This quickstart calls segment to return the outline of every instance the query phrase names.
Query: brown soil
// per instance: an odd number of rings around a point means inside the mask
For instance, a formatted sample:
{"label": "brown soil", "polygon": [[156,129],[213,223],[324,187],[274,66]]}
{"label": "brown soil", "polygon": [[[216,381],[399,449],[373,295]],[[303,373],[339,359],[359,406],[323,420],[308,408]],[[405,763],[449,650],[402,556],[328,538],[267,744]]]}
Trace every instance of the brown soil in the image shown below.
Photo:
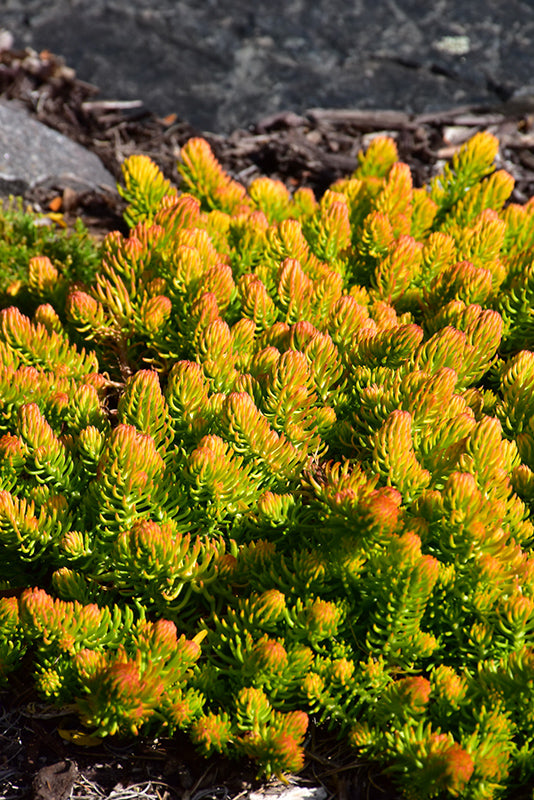
{"label": "brown soil", "polygon": [[[302,116],[286,113],[267,118],[247,130],[238,130],[227,136],[202,132],[172,116],[161,118],[138,106],[97,100],[98,89],[77,79],[75,74],[51,53],[0,51],[0,97],[21,101],[38,119],[95,152],[119,181],[123,159],[133,153],[148,154],[171,180],[177,181],[176,164],[180,148],[192,135],[205,135],[225,169],[246,184],[261,173],[283,180],[289,187],[310,186],[319,196],[334,180],[355,170],[358,152],[376,132],[387,132],[396,139],[401,159],[410,165],[417,186],[427,182],[464,141],[479,130],[491,130],[500,140],[499,166],[508,170],[517,181],[512,200],[522,203],[534,194],[534,119],[513,108],[510,116],[480,108],[458,108],[445,112],[415,116],[395,111],[313,110]],[[39,800],[63,800],[68,797],[107,798],[113,789],[115,800],[137,797],[191,800],[245,800],[251,787],[258,787],[253,766],[219,759],[202,760],[192,749],[185,737],[103,744],[85,749],[66,740],[58,732],[76,728],[76,719],[30,704],[34,699],[22,686],[14,685],[0,712],[0,796],[6,799],[29,797]],[[399,796],[376,771],[344,754],[332,738],[322,732],[320,738],[313,730],[307,745],[307,764],[298,781],[303,785],[326,787],[329,797],[374,800],[395,800]],[[121,217],[124,205],[118,195],[52,190],[33,190],[26,199],[38,210],[46,210],[51,202],[63,212],[68,223],[80,215],[93,234],[100,238],[112,229],[125,229]]]}

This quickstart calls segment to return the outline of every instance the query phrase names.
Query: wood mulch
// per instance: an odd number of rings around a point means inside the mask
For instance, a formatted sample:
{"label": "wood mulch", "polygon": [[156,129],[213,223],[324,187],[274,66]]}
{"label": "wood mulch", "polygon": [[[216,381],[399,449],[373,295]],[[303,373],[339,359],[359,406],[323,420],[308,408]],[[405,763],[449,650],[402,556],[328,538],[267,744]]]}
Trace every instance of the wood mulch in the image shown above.
{"label": "wood mulch", "polygon": [[[47,52],[2,50],[0,54],[0,97],[17,100],[29,109],[36,118],[96,153],[114,176],[120,180],[122,160],[133,153],[148,154],[172,181],[177,181],[176,164],[180,147],[192,136],[204,135],[229,174],[246,184],[262,173],[284,181],[288,187],[310,186],[319,197],[332,182],[356,169],[358,152],[379,132],[390,134],[397,142],[400,158],[411,166],[416,186],[427,182],[464,141],[480,130],[491,130],[500,140],[499,166],[508,170],[517,181],[512,200],[521,204],[534,194],[534,119],[517,109],[457,108],[430,114],[409,115],[402,112],[314,109],[301,116],[290,112],[274,115],[227,136],[199,131],[173,115],[158,117],[136,102],[98,100],[98,88],[79,80],[61,59]],[[49,710],[29,704],[37,699],[16,683],[0,697],[0,767],[0,797],[11,800],[27,797],[37,800],[66,800],[69,796],[91,800],[145,798],[149,800],[245,800],[251,790],[280,793],[280,785],[262,786],[255,779],[253,765],[231,763],[221,759],[200,759],[184,737],[120,743],[104,742],[96,748],[83,748],[63,739],[58,730],[76,727],[76,721],[65,716],[49,716]],[[300,786],[325,786],[329,797],[374,800],[397,800],[398,794],[378,772],[344,754],[331,737],[321,734],[321,748],[309,740],[306,766],[299,778]],[[67,223],[80,215],[94,236],[103,237],[110,229],[125,229],[121,217],[124,206],[119,196],[92,192],[77,193],[33,189],[26,198],[38,210],[46,211],[51,201],[64,212]]]}
{"label": "wood mulch", "polygon": [[273,779],[266,783],[257,779],[257,765],[244,761],[230,761],[221,757],[201,758],[184,734],[177,734],[172,739],[139,737],[134,740],[105,739],[97,746],[83,747],[63,738],[71,731],[80,730],[80,722],[70,712],[41,703],[35,695],[21,689],[16,679],[10,687],[10,697],[0,693],[0,799],[5,800],[66,800],[71,797],[80,800],[216,800],[248,800],[253,792],[255,799],[276,800],[287,788],[323,789],[322,800],[402,800],[388,779],[380,775],[376,767],[358,759],[325,731],[317,731],[312,722],[306,744],[306,764],[299,776],[289,776],[288,783]]}
{"label": "wood mulch", "polygon": [[[121,164],[127,156],[138,152],[150,156],[171,181],[177,182],[176,164],[180,148],[192,136],[202,135],[208,140],[224,168],[235,178],[246,184],[261,174],[283,180],[288,187],[309,186],[320,196],[333,181],[352,172],[357,164],[357,154],[376,133],[387,133],[396,139],[400,156],[411,167],[415,185],[420,186],[436,174],[460,145],[479,130],[490,130],[500,140],[498,167],[507,169],[516,180],[512,201],[522,203],[534,194],[534,118],[519,107],[503,105],[496,109],[469,106],[432,113],[412,115],[397,111],[372,111],[329,109],[311,109],[302,116],[289,111],[268,117],[226,136],[197,130],[171,113],[163,118],[151,113],[140,101],[100,100],[98,88],[79,79],[63,60],[46,51],[39,53],[28,49],[22,51],[0,50],[0,97],[17,100],[29,109],[36,118],[96,153],[118,181],[121,177]],[[64,211],[73,217],[79,215],[97,233],[122,227],[122,202],[119,197],[90,192],[75,194],[71,191],[64,198]],[[55,193],[53,188],[45,192],[35,189],[27,198],[45,209]]]}

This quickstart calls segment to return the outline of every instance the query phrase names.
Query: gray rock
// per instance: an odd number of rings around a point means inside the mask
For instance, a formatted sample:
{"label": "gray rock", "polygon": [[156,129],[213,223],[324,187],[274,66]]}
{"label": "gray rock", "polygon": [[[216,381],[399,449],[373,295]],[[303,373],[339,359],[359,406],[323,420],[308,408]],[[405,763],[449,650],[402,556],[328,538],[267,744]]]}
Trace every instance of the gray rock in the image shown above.
{"label": "gray rock", "polygon": [[25,110],[10,102],[0,102],[0,195],[6,196],[10,194],[20,195],[37,186],[56,186],[60,188],[70,187],[79,191],[94,189],[109,191],[115,191],[115,181],[112,175],[106,170],[97,156],[31,117]]}
{"label": "gray rock", "polygon": [[327,796],[327,791],[322,787],[305,787],[301,786],[285,787],[279,787],[272,789],[268,785],[261,790],[250,793],[246,800],[324,800]]}
{"label": "gray rock", "polygon": [[245,0],[119,0],[10,0],[3,4],[1,25],[13,32],[16,46],[30,46],[63,55],[78,77],[101,88],[104,97],[142,100],[148,108],[163,115],[173,112],[202,130],[226,132],[285,109],[300,113],[309,108],[397,109],[411,113],[429,112],[460,105],[495,105],[530,83],[534,72],[534,4],[525,0],[356,0],[276,0],[258,4]]}

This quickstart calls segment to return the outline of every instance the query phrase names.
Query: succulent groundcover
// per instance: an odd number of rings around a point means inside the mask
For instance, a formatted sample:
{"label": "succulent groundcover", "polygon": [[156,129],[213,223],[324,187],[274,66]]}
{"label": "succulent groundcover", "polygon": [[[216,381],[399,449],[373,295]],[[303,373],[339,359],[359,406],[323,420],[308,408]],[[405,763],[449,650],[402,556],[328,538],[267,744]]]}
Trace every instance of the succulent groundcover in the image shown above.
{"label": "succulent groundcover", "polygon": [[29,235],[35,222],[15,204],[3,211],[0,334],[0,675],[6,687],[14,670],[28,671],[46,701],[77,709],[81,737],[186,731],[202,753],[254,758],[264,776],[299,771],[311,724],[336,732],[345,746],[387,771],[408,798],[459,797],[474,800],[508,797],[534,779],[534,575],[532,507],[534,500],[534,202],[509,204],[514,180],[496,167],[497,139],[479,132],[428,185],[417,189],[391,138],[373,138],[353,175],[334,183],[318,201],[312,192],[261,176],[245,188],[222,170],[204,139],[192,139],[180,150],[180,190],[146,156],[131,156],[123,164],[128,238],[115,231],[99,247],[82,233]]}

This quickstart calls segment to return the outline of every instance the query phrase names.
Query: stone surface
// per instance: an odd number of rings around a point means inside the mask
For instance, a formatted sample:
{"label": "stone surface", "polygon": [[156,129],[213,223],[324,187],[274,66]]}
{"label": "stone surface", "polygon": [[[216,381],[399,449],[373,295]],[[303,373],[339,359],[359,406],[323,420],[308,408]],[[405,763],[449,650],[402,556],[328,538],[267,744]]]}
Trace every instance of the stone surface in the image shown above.
{"label": "stone surface", "polygon": [[13,33],[16,46],[44,47],[64,56],[80,77],[100,87],[105,97],[143,100],[147,107],[162,114],[174,112],[201,129],[224,133],[281,110],[300,112],[313,107],[395,109],[416,113],[475,103],[490,105],[507,101],[515,91],[526,93],[531,103],[534,66],[534,7],[530,0],[380,0],[273,0],[258,5],[247,0],[119,0],[3,0],[1,25]]}
{"label": "stone surface", "polygon": [[98,157],[64,136],[39,122],[14,103],[0,102],[0,195],[25,194],[28,189],[38,186],[54,185],[60,188],[70,187],[77,190],[101,189],[115,191],[115,182],[113,177],[103,166]]}
{"label": "stone surface", "polygon": [[323,787],[311,787],[296,786],[285,788],[277,788],[270,792],[268,785],[264,790],[253,792],[249,794],[246,800],[325,800],[328,793]]}

